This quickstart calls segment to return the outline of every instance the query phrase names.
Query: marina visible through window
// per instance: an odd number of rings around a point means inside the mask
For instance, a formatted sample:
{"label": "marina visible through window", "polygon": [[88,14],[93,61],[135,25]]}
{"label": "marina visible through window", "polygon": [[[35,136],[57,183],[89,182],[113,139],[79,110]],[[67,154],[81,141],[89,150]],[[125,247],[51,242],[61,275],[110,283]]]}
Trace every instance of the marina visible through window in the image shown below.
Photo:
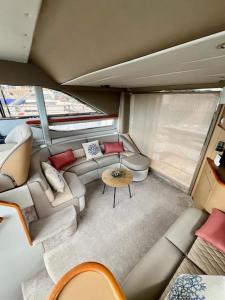
{"label": "marina visible through window", "polygon": [[[38,109],[34,87],[30,86],[22,86],[0,85],[0,118],[18,118],[35,117],[39,117]],[[79,115],[102,114],[102,113],[93,108],[79,100],[73,97],[61,92],[51,89],[43,88],[43,92],[45,101],[46,110],[48,116],[60,116]]]}
{"label": "marina visible through window", "polygon": [[89,106],[74,98],[64,93],[54,90],[43,88],[43,92],[44,96],[46,109],[47,113],[48,116],[59,115],[64,115],[85,114],[89,114],[94,113],[94,114],[98,113],[98,112]]}

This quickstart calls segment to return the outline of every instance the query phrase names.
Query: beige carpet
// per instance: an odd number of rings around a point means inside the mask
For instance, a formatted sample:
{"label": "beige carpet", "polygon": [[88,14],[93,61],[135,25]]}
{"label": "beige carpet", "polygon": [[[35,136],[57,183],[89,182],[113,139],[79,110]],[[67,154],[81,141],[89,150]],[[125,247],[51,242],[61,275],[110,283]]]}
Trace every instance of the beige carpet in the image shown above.
{"label": "beige carpet", "polygon": [[44,258],[47,270],[52,280],[56,282],[62,275],[76,265],[85,261],[97,261],[106,265],[113,273],[121,284],[129,272],[140,259],[160,237],[164,234],[167,229],[186,208],[192,205],[191,198],[153,175],[150,175],[145,181],[131,184],[131,188],[133,197],[130,200],[127,188],[118,189],[116,199],[116,208],[112,209],[113,193],[113,189],[108,187],[104,195],[102,193],[102,184],[100,180],[87,185],[87,202],[85,211],[80,218],[77,232],[66,242],[45,254]]}
{"label": "beige carpet", "polygon": [[116,199],[116,208],[112,209],[113,195],[113,189],[108,187],[104,195],[102,195],[102,185],[101,181],[96,181],[87,185],[86,207],[79,219],[78,228],[77,232],[65,242],[59,246],[45,254],[44,258],[48,272],[52,279],[50,279],[45,269],[23,284],[24,300],[46,300],[47,296],[53,285],[52,280],[56,281],[64,274],[74,266],[85,261],[97,261],[106,265],[113,273],[119,282],[122,283],[129,272],[140,259],[165,232],[168,228],[186,208],[192,205],[191,198],[182,192],[152,174],[145,181],[131,184],[131,189],[133,197],[130,200],[127,188],[118,189]]}

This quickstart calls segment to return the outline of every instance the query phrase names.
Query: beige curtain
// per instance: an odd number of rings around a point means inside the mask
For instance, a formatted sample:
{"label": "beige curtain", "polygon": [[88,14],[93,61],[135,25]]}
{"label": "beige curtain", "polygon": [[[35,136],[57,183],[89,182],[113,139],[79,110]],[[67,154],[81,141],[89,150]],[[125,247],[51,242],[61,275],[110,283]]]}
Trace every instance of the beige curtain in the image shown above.
{"label": "beige curtain", "polygon": [[147,94],[133,95],[131,99],[130,116],[130,126],[129,131],[132,138],[143,153],[151,158],[151,167],[161,174],[172,180],[183,188],[187,190],[189,187],[195,171],[205,139],[219,98],[217,93],[192,93],[188,94]]}

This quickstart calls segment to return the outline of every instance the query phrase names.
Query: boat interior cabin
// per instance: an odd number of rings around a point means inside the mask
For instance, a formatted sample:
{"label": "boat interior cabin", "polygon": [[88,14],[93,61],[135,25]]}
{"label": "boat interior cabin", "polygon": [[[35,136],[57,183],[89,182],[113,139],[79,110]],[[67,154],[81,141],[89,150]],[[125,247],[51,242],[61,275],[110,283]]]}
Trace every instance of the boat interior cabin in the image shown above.
{"label": "boat interior cabin", "polygon": [[0,19],[0,270],[0,300],[183,300],[202,299],[225,300],[225,7],[225,0],[63,0],[0,0]]}

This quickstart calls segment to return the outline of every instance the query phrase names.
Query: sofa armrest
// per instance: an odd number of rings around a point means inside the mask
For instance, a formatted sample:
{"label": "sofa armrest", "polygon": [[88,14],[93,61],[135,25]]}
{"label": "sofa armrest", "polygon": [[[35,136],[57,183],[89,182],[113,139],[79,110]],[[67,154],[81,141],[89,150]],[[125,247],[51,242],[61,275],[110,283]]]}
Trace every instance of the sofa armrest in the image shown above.
{"label": "sofa armrest", "polygon": [[5,174],[0,173],[0,192],[3,192],[14,188],[17,186],[14,183],[14,182],[10,176]]}
{"label": "sofa armrest", "polygon": [[187,253],[194,242],[196,238],[195,233],[196,230],[205,222],[208,217],[207,213],[199,209],[195,208],[188,208],[175,222],[169,229],[165,234],[164,236],[181,251],[185,254]]}
{"label": "sofa armrest", "polygon": [[135,153],[140,153],[140,152],[134,143],[130,140],[128,136],[124,135],[120,135],[119,138],[119,140],[123,142],[124,148],[127,152],[128,151]]}
{"label": "sofa armrest", "polygon": [[126,279],[123,288],[124,292],[128,300],[153,300],[158,299],[172,277],[183,258],[183,253],[179,250],[164,237],[158,241],[140,261],[129,274]]}

